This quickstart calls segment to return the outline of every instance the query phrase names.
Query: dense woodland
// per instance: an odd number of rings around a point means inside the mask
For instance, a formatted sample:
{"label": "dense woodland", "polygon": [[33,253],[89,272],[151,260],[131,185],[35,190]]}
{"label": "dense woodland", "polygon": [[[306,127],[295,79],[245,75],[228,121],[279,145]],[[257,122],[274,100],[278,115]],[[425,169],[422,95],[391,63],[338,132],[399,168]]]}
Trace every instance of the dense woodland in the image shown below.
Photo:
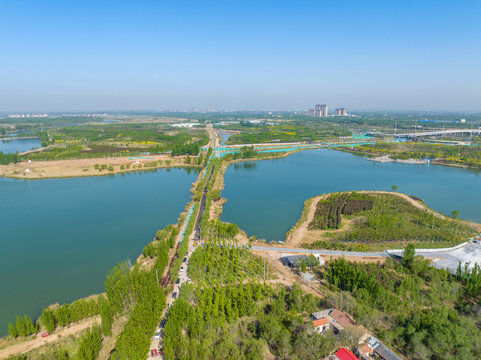
{"label": "dense woodland", "polygon": [[[321,272],[334,291],[328,296],[328,300],[342,310],[352,314],[357,321],[380,336],[381,340],[401,352],[409,359],[479,359],[481,355],[481,333],[480,288],[473,292],[461,275],[457,278],[444,270],[440,270],[430,266],[429,261],[415,256],[414,247],[408,246],[403,261],[394,263],[389,258],[384,265],[376,264],[351,263],[342,258],[328,262],[327,267]],[[476,274],[478,285],[480,277]]]}
{"label": "dense woodland", "polygon": [[198,249],[191,255],[189,267],[189,277],[194,281],[200,283],[205,282],[209,284],[215,281],[221,284],[233,283],[248,278],[253,278],[265,280],[271,278],[271,271],[269,266],[261,258],[254,256],[250,250],[244,246],[239,246],[233,240],[238,231],[237,225],[233,224],[226,224],[219,221],[211,221],[208,231],[207,240],[204,246]]}

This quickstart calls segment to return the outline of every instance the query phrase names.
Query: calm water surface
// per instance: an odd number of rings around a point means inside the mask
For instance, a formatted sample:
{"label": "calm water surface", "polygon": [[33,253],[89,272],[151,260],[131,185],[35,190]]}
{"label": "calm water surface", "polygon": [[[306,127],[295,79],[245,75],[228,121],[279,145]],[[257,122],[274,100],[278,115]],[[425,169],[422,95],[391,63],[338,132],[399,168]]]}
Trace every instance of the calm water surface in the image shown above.
{"label": "calm water surface", "polygon": [[219,134],[222,139],[221,141],[221,145],[225,145],[227,140],[231,137],[232,134],[221,133]]}
{"label": "calm water surface", "polygon": [[0,150],[4,153],[8,153],[23,152],[31,150],[36,148],[40,148],[41,144],[40,139],[13,139],[11,140],[0,140]]}
{"label": "calm water surface", "polygon": [[175,222],[191,196],[189,190],[196,176],[195,172],[182,169],[164,170],[154,172],[83,178],[35,180],[29,181],[0,178],[0,334],[6,334],[8,320],[14,320],[16,314],[26,313],[37,317],[42,307],[54,302],[68,302],[87,295],[103,291],[103,285],[106,273],[116,264],[129,258],[134,262],[144,247],[155,236],[155,231]]}
{"label": "calm water surface", "polygon": [[372,162],[350,154],[331,150],[310,150],[297,153],[286,158],[234,164],[228,168],[225,178],[225,187],[222,196],[228,200],[224,207],[222,218],[227,221],[236,223],[249,234],[269,240],[284,240],[285,234],[298,219],[302,210],[304,199],[320,194],[339,191],[362,190],[390,190],[392,185],[398,185],[401,192],[421,197],[432,208],[445,214],[450,214],[454,209],[459,210],[462,218],[481,222],[481,173],[477,171],[433,165],[420,165]]}

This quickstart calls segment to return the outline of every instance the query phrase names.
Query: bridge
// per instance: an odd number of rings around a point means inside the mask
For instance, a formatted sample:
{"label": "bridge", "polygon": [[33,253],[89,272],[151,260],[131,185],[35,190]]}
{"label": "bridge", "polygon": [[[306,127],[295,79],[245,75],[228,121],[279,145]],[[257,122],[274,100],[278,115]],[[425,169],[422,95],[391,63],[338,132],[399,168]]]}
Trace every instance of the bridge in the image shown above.
{"label": "bridge", "polygon": [[390,135],[399,138],[411,138],[431,136],[457,135],[460,134],[477,135],[481,135],[481,129],[449,129],[447,130],[440,130],[430,131],[418,132],[406,133],[392,134]]}

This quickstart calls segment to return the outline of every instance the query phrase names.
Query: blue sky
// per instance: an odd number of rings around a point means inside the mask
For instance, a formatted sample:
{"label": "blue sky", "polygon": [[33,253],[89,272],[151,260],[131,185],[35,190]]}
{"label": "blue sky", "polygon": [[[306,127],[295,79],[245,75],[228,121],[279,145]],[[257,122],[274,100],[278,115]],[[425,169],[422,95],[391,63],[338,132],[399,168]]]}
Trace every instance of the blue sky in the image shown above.
{"label": "blue sky", "polygon": [[180,110],[195,106],[222,109],[261,110],[288,110],[303,109],[316,103],[326,103],[332,108],[339,106],[360,110],[481,110],[481,1],[476,0],[334,1],[159,1],[48,1],[0,0],[0,111]]}

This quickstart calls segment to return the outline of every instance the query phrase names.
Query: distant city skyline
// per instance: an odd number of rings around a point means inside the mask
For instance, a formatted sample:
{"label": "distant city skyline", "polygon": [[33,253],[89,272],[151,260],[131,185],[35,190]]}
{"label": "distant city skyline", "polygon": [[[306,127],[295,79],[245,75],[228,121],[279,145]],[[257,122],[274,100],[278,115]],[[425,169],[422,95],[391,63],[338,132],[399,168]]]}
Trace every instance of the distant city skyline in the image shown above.
{"label": "distant city skyline", "polygon": [[275,1],[267,0],[235,2],[207,1],[160,2],[147,0],[137,2],[108,0],[100,2],[89,0],[80,2],[17,0],[0,0],[0,47],[0,113],[44,112],[153,111],[197,109],[272,111],[304,111],[321,101],[331,109],[345,108],[349,111],[481,111],[481,24],[478,19],[481,12],[481,2],[474,0],[453,1],[439,0],[388,2],[379,0],[301,1]]}

